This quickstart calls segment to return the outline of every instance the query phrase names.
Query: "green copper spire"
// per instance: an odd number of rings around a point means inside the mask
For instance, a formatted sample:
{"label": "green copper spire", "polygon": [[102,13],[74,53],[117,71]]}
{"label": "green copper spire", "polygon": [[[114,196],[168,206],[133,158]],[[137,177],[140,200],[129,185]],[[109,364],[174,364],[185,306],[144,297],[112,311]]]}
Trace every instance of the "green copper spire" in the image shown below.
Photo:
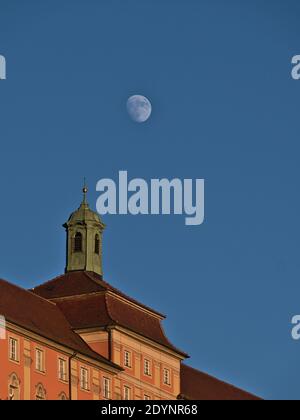
{"label": "green copper spire", "polygon": [[102,276],[103,275],[102,262],[102,235],[105,227],[97,213],[90,209],[87,200],[88,188],[84,179],[83,194],[83,199],[79,208],[70,215],[68,222],[63,225],[65,227],[67,236],[67,241],[66,272],[75,271],[89,271],[94,272]]}

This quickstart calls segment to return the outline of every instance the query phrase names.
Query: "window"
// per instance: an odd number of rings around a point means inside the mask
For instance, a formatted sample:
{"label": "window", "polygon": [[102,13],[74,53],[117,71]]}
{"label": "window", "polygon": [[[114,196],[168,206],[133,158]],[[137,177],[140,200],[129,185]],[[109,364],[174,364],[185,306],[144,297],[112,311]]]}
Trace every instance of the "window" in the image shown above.
{"label": "window", "polygon": [[59,379],[63,381],[67,381],[67,363],[65,359],[59,358],[58,361],[58,375]]}
{"label": "window", "polygon": [[10,375],[8,383],[8,393],[9,391],[8,399],[11,400],[20,400],[20,382],[16,374],[14,373],[11,375]]}
{"label": "window", "polygon": [[151,376],[151,362],[147,359],[145,359],[144,362],[144,374],[147,376]]}
{"label": "window", "polygon": [[89,388],[89,373],[87,369],[85,368],[81,368],[80,371],[80,383],[81,389],[86,390],[90,389]]}
{"label": "window", "polygon": [[106,378],[103,378],[103,396],[105,399],[109,399],[110,397],[110,379]]}
{"label": "window", "polygon": [[44,352],[40,349],[36,349],[35,355],[36,357],[35,362],[36,360],[35,367],[36,365],[36,370],[40,372],[44,372]]}
{"label": "window", "polygon": [[164,369],[163,372],[163,383],[166,385],[170,385],[170,370],[168,369]]}
{"label": "window", "polygon": [[82,234],[79,232],[77,232],[75,236],[74,243],[74,252],[82,252]]}
{"label": "window", "polygon": [[9,341],[9,359],[13,361],[18,361],[18,340],[13,338],[10,338]]}
{"label": "window", "polygon": [[124,366],[130,368],[131,368],[131,353],[129,351],[125,351],[124,354]]}
{"label": "window", "polygon": [[46,400],[46,392],[42,384],[38,384],[36,388],[36,400]]}
{"label": "window", "polygon": [[151,400],[151,397],[150,396],[145,394],[144,396],[144,400]]}
{"label": "window", "polygon": [[130,400],[131,398],[131,388],[127,386],[124,386],[124,400]]}
{"label": "window", "polygon": [[96,234],[95,239],[95,254],[99,255],[100,253],[100,241],[99,236],[100,235]]}
{"label": "window", "polygon": [[58,400],[67,400],[68,399],[66,394],[63,392],[58,396]]}

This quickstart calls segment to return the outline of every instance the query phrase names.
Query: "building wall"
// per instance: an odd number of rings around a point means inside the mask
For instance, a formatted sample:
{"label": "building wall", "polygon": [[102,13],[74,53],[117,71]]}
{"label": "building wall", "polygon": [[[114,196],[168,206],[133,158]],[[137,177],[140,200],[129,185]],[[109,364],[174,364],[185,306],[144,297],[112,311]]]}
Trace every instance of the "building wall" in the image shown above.
{"label": "building wall", "polygon": [[14,374],[16,375],[19,381],[20,385],[20,399],[24,399],[24,389],[22,385],[24,382],[24,360],[22,356],[24,347],[23,338],[16,334],[8,334],[17,339],[19,344],[20,353],[21,357],[19,362],[15,362],[9,361],[8,350],[8,336],[6,336],[6,339],[0,341],[0,361],[1,365],[0,372],[0,400],[8,399],[9,378]]}
{"label": "building wall", "polygon": [[[21,332],[8,327],[5,339],[0,340],[0,400],[10,399],[9,394],[9,389],[10,385],[15,386],[14,399],[29,400],[36,400],[38,395],[43,399],[56,400],[65,398],[69,398],[68,365],[68,360],[72,353],[62,347],[49,342],[41,337],[31,337],[29,332]],[[114,373],[107,370],[103,370],[92,364],[82,359],[76,358],[71,362],[72,370],[72,399],[91,400],[104,398],[103,391],[103,377],[108,378],[110,382],[112,391],[114,385],[113,381]],[[88,383],[87,390],[81,389],[80,378],[80,367],[88,370]],[[9,342],[11,338],[17,340],[17,361],[10,359]],[[64,359],[66,363],[66,375],[65,380],[59,379],[58,370],[58,362],[59,358]],[[44,361],[42,371],[37,371],[36,360],[36,349],[42,351]]]}
{"label": "building wall", "polygon": [[[108,368],[101,369],[81,357],[72,358],[71,365],[72,399],[88,400],[111,399],[134,399],[139,400],[146,399],[157,400],[166,399],[170,400],[176,399],[180,392],[180,358],[166,349],[161,348],[151,343],[139,336],[133,336],[126,332],[113,329],[110,335],[104,331],[80,334],[93,349],[107,358],[110,353],[109,336],[111,340],[111,360],[125,370],[117,375]],[[0,341],[0,400],[10,399],[10,386],[14,387],[14,399],[30,400],[43,399],[55,400],[69,398],[69,357],[73,354],[70,350],[20,328],[10,325],[7,329],[6,338]],[[9,344],[10,339],[16,340],[17,346],[17,360],[11,360]],[[80,374],[82,368],[88,372],[87,390],[81,387]],[[64,359],[66,368],[66,376],[63,380],[59,378],[59,359]],[[168,369],[170,381],[169,385],[164,383],[164,369]],[[39,370],[37,364],[37,351],[42,352],[42,362]],[[109,393],[105,395],[104,388],[104,380],[109,382]],[[125,365],[125,351],[129,356],[130,367]],[[145,365],[147,359],[149,366],[149,375],[145,374]]]}
{"label": "building wall", "polygon": [[97,331],[95,332],[89,332],[82,334],[80,334],[81,336],[92,349],[106,358],[109,359],[109,341],[108,332],[106,331]]}
{"label": "building wall", "polygon": [[[141,337],[132,336],[128,333],[113,329],[111,333],[111,360],[124,369],[114,381],[113,394],[113,399],[126,399],[125,391],[125,387],[130,388],[130,399],[142,400],[147,397],[153,400],[167,399],[169,400],[176,399],[180,392],[180,358],[167,350],[151,344],[146,340]],[[79,335],[95,350],[107,358],[109,354],[109,335],[107,331],[84,332]],[[170,385],[164,384],[164,369],[168,370],[170,374]],[[150,375],[145,374],[144,369],[146,359],[150,364]],[[125,366],[125,352],[128,352],[130,356],[130,367]]]}
{"label": "building wall", "polygon": [[[119,374],[122,396],[124,399],[124,386],[128,386],[132,390],[131,394],[134,399],[145,399],[145,396],[155,400],[166,399],[176,399],[180,392],[180,359],[170,353],[152,345],[147,342],[119,331],[113,329],[112,334],[112,361],[117,364],[123,367],[124,371]],[[164,384],[163,377],[164,368],[169,371],[170,381],[169,385]],[[131,355],[131,367],[125,367],[125,351]],[[150,375],[145,375],[145,363],[147,360],[150,365]]]}

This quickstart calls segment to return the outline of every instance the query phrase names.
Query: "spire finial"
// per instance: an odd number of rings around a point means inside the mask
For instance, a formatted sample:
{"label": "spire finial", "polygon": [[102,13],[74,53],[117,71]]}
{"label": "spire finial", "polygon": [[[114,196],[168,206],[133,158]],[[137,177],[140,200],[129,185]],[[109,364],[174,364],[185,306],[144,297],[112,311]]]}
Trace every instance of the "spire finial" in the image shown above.
{"label": "spire finial", "polygon": [[82,191],[83,191],[83,201],[86,205],[87,201],[86,196],[87,196],[88,188],[86,183],[86,179],[84,176],[84,183]]}

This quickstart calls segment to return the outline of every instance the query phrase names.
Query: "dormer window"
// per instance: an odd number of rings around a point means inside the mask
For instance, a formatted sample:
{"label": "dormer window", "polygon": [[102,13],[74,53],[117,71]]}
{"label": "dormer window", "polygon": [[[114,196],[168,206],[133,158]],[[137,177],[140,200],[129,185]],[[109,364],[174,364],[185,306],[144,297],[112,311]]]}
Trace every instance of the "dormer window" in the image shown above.
{"label": "dormer window", "polygon": [[77,232],[74,239],[74,252],[82,252],[82,234],[79,232]]}
{"label": "dormer window", "polygon": [[95,236],[95,254],[99,255],[100,251],[100,241],[99,236],[97,233]]}

